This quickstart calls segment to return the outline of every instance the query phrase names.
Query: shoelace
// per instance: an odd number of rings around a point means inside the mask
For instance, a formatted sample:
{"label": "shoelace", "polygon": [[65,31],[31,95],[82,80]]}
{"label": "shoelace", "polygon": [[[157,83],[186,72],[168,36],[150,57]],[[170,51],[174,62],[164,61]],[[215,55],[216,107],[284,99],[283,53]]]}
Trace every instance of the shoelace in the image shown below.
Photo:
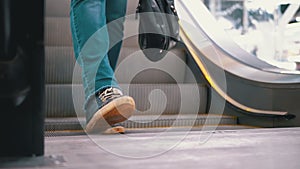
{"label": "shoelace", "polygon": [[104,90],[104,91],[99,94],[99,97],[102,102],[104,102],[108,100],[109,99],[113,99],[119,97],[123,95],[122,91],[116,88],[113,88],[111,87]]}

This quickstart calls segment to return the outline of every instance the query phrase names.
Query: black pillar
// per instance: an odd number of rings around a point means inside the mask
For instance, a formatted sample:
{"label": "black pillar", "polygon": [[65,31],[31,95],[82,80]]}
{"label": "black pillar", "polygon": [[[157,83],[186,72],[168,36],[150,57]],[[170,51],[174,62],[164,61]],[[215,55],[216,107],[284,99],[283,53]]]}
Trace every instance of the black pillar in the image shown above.
{"label": "black pillar", "polygon": [[1,0],[0,5],[0,94],[0,156],[20,156],[43,155],[44,151],[44,137],[43,133],[44,117],[44,40],[44,0]]}

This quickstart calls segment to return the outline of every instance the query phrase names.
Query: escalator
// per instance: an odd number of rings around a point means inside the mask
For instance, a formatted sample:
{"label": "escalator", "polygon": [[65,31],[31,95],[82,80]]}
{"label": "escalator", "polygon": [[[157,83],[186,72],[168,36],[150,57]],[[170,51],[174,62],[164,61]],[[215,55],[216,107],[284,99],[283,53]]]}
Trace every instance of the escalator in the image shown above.
{"label": "escalator", "polygon": [[202,2],[196,0],[188,1],[184,1],[178,0],[176,4],[180,19],[181,29],[181,37],[188,48],[195,62],[200,68],[208,82],[219,99],[226,100],[226,107],[224,113],[227,114],[238,116],[240,123],[266,127],[295,126],[299,126],[300,124],[298,99],[300,99],[300,72],[295,70],[286,70],[278,68],[261,60],[247,52],[235,43],[232,39],[216,21],[207,8]]}
{"label": "escalator", "polygon": [[[186,1],[178,0],[176,4],[180,19],[181,29],[181,37],[188,49],[180,48],[175,49],[169,52],[175,54],[187,65],[181,66],[175,59],[167,61],[173,65],[171,71],[175,71],[176,77],[172,77],[160,70],[147,70],[138,74],[132,81],[128,81],[121,73],[121,86],[125,86],[130,83],[129,91],[123,91],[134,97],[137,102],[137,109],[144,113],[137,112],[130,120],[121,124],[133,132],[161,131],[165,128],[173,127],[180,131],[186,127],[192,130],[211,129],[241,129],[259,127],[287,127],[300,126],[299,108],[298,101],[300,97],[300,75],[299,71],[286,70],[275,67],[255,57],[244,50],[229,38],[222,28],[218,25],[211,14],[201,1],[195,0]],[[80,78],[80,71],[74,69],[76,65],[73,52],[69,22],[69,0],[45,0],[46,11],[44,19],[43,2],[32,1],[28,3],[3,0],[0,5],[2,14],[0,18],[1,25],[0,30],[0,104],[3,109],[1,128],[1,134],[7,139],[1,139],[1,155],[15,154],[22,155],[43,155],[43,150],[44,96],[44,83],[46,83],[45,88],[46,102],[45,106],[46,112],[45,129],[48,136],[65,134],[74,135],[75,133],[82,134],[85,122],[82,106],[84,96]],[[123,49],[121,53],[121,60],[130,55],[138,54],[139,49],[136,43],[137,35],[124,40]],[[138,27],[138,21],[129,17],[125,24],[130,30]],[[129,1],[128,8],[128,14],[134,14],[137,1]],[[39,10],[25,11],[32,4],[39,5]],[[163,112],[161,100],[152,98],[167,98]],[[192,106],[181,106],[182,99]],[[25,18],[32,18],[32,23],[28,24]],[[13,15],[17,11],[25,15]],[[196,76],[196,81],[191,80],[191,76]],[[197,92],[190,89],[197,86]],[[192,111],[193,106],[197,108],[197,112]],[[45,66],[44,63],[44,46],[45,48]],[[188,70],[192,70],[192,75]],[[19,140],[23,140],[20,145]]]}
{"label": "escalator", "polygon": [[[141,71],[131,82],[126,78],[126,74],[117,74],[121,87],[125,87],[130,84],[129,91],[123,91],[134,97],[136,101],[137,107],[140,112],[136,112],[132,118],[122,124],[131,131],[138,129],[141,130],[157,129],[157,127],[166,128],[175,124],[178,129],[192,126],[196,129],[202,129],[204,125],[211,128],[226,129],[236,129],[253,128],[253,126],[239,125],[236,116],[224,115],[218,112],[207,113],[208,103],[209,91],[205,81],[200,79],[196,84],[189,80],[191,75],[186,72],[187,66],[182,66],[175,60],[167,60],[175,65],[170,68],[176,75],[177,82],[167,74],[162,71],[152,70]],[[82,109],[84,96],[79,69],[75,69],[76,63],[72,46],[69,18],[69,0],[46,0],[45,23],[45,56],[46,62],[45,66],[46,94],[46,116],[45,125],[46,135],[51,136],[65,134],[83,134],[83,128],[85,124],[84,114]],[[119,63],[128,56],[135,54],[139,55],[140,50],[137,44],[137,35],[127,37],[124,41]],[[135,29],[137,30],[138,22],[135,18],[135,9],[138,1],[128,1],[127,14],[133,16],[126,19],[125,24],[125,36],[131,31]],[[186,53],[182,52],[183,49],[175,49],[170,53],[176,53],[181,60],[187,62]],[[167,101],[163,110],[160,110],[163,106],[160,100],[149,99],[151,93],[153,98],[161,98],[166,97]],[[181,109],[180,105],[182,97],[186,97],[185,102],[194,104]],[[144,60],[136,60],[137,66],[142,64]],[[199,93],[189,89],[197,86]],[[196,104],[198,111],[194,112],[192,108]],[[163,91],[163,94],[156,91]],[[199,73],[199,78],[203,76]],[[140,55],[139,58],[144,58]]]}
{"label": "escalator", "polygon": [[[174,71],[178,73],[179,84],[163,72],[150,70],[141,73],[132,81],[127,80],[125,74],[118,75],[121,87],[126,87],[130,82],[130,91],[123,91],[134,97],[137,103],[137,108],[142,112],[136,112],[132,118],[122,124],[130,131],[145,130],[161,128],[176,127],[180,128],[194,126],[199,129],[208,126],[214,129],[240,129],[258,127],[300,126],[297,115],[299,108],[296,101],[300,99],[300,81],[299,72],[280,69],[254,57],[234,43],[217,24],[211,14],[201,2],[191,1],[177,1],[177,6],[181,23],[181,36],[190,53],[182,53],[182,49],[170,51],[178,55],[186,63],[186,67],[182,67],[172,60],[168,61],[174,63]],[[58,134],[82,134],[85,122],[82,106],[84,96],[80,76],[80,69],[75,69],[76,64],[72,47],[71,35],[69,25],[69,0],[46,0],[45,32],[46,80],[46,118],[45,125],[46,135],[52,136]],[[125,37],[119,63],[128,56],[135,54],[140,50],[137,44],[137,36],[126,36],[130,31],[137,29],[138,19],[128,17],[125,22]],[[199,96],[189,89],[194,82],[189,79],[196,75],[200,101],[197,113],[192,112],[190,108],[180,109],[181,93],[190,96],[188,102],[193,103]],[[163,112],[157,109],[162,107],[159,101],[149,102],[149,97],[154,90],[162,90],[168,101]],[[134,14],[137,1],[128,1],[127,15]],[[161,98],[161,93],[155,93],[153,98]],[[192,69],[193,75],[189,74],[187,69]],[[144,63],[138,59],[136,63]],[[173,126],[175,121],[177,125]]]}

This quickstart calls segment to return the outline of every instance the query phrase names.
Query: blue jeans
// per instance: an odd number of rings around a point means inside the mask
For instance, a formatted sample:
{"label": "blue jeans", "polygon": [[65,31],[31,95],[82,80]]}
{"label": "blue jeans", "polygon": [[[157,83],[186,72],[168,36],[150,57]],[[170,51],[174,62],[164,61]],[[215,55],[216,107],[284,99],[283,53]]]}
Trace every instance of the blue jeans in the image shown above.
{"label": "blue jeans", "polygon": [[118,84],[114,76],[114,71],[120,51],[122,43],[124,25],[124,17],[126,13],[127,0],[71,0],[71,7],[70,16],[73,45],[76,59],[82,69],[82,77],[85,96],[85,110],[88,115],[86,116],[91,116],[97,109],[95,98],[95,93],[102,89],[110,86],[119,88]]}

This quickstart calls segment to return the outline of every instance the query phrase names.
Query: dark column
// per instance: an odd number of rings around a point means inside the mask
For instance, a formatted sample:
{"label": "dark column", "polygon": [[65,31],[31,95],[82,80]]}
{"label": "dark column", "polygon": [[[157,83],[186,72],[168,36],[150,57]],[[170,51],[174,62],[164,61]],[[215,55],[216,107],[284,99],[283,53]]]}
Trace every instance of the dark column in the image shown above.
{"label": "dark column", "polygon": [[0,156],[20,156],[43,155],[44,151],[44,138],[43,134],[44,114],[44,47],[43,43],[44,21],[44,0],[29,0],[25,1],[15,0],[2,0],[0,4],[0,92]]}

